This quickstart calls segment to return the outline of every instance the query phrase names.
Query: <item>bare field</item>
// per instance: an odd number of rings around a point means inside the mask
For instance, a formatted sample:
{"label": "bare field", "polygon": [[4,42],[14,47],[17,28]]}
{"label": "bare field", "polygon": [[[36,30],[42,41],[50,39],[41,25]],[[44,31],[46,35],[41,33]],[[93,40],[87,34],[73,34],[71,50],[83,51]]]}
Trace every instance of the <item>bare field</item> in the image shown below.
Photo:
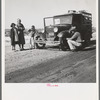
{"label": "bare field", "polygon": [[[65,83],[69,82],[73,83],[75,82],[80,83],[85,82],[83,83],[90,82],[96,82],[96,45],[94,42],[90,46],[86,48],[82,51],[75,52],[65,51],[59,51],[59,49],[57,48],[53,48],[49,47],[45,49],[35,49],[29,50],[29,39],[27,36],[26,39],[25,50],[23,51],[19,51],[18,48],[19,50],[18,45],[16,51],[12,51],[11,48],[9,38],[10,37],[6,38],[5,55],[5,82],[16,83],[24,82],[25,83],[43,83],[52,82]],[[94,37],[92,40],[93,41],[95,40],[95,34]]]}

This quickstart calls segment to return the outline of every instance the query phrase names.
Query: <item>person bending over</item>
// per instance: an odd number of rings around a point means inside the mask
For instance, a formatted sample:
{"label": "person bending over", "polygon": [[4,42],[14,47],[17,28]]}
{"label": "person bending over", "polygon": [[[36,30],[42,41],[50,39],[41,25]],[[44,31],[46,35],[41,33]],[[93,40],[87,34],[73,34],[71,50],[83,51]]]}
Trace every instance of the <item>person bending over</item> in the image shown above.
{"label": "person bending over", "polygon": [[77,30],[76,26],[72,26],[73,32],[73,34],[71,38],[67,38],[67,41],[71,51],[77,51],[78,48],[82,46],[82,41],[80,32]]}

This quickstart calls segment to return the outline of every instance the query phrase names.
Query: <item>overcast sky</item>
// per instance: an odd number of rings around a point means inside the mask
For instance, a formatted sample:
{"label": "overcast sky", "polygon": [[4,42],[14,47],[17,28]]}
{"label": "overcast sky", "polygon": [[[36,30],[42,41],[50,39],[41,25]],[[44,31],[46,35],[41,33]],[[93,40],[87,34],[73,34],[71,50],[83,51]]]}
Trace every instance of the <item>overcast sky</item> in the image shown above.
{"label": "overcast sky", "polygon": [[67,13],[68,10],[86,10],[90,12],[91,14],[92,12],[93,20],[93,24],[95,27],[96,23],[96,0],[5,0],[5,28],[10,28],[10,24],[13,22],[15,23],[17,22],[17,18],[19,18],[23,21],[22,22],[26,28],[30,28],[32,26],[30,25],[35,25],[37,29],[38,28],[43,28],[43,18],[45,17],[52,16],[56,15],[63,14]]}

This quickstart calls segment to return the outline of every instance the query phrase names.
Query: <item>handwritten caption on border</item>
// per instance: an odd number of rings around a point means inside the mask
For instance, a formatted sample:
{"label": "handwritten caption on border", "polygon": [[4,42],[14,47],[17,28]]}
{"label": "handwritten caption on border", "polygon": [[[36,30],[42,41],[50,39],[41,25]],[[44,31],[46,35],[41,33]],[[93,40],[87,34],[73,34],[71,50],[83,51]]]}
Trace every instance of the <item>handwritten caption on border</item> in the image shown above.
{"label": "handwritten caption on border", "polygon": [[57,84],[53,84],[49,83],[45,85],[47,85],[47,87],[58,87],[58,85]]}

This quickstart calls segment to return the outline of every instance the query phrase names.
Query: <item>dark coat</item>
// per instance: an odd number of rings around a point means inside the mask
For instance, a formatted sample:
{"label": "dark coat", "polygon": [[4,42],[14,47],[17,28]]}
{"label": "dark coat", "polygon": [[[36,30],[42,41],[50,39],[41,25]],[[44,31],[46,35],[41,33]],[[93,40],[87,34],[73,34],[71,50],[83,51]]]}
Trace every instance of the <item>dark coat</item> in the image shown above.
{"label": "dark coat", "polygon": [[17,24],[18,32],[19,40],[19,44],[25,44],[24,32],[23,32],[25,29],[23,25],[24,24],[19,24],[18,26]]}
{"label": "dark coat", "polygon": [[[13,29],[13,27],[10,31],[11,44],[12,45],[19,44],[18,32],[17,28]],[[16,33],[15,34],[15,32],[16,32]]]}

